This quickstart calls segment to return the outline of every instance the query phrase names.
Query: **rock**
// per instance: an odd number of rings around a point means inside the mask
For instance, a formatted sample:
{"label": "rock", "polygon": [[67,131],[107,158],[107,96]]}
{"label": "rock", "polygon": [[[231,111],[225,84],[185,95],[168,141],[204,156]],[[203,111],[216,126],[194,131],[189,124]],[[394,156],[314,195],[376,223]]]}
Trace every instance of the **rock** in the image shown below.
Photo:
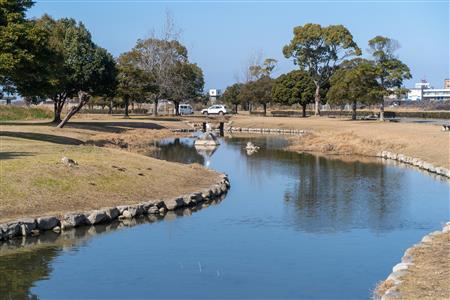
{"label": "rock", "polygon": [[193,205],[196,205],[204,201],[204,197],[202,197],[202,193],[194,193],[192,194],[191,195],[191,201]]}
{"label": "rock", "polygon": [[23,219],[19,220],[21,231],[22,236],[25,236],[30,235],[32,230],[36,229],[36,223],[35,219]]}
{"label": "rock", "polygon": [[49,217],[42,217],[37,219],[37,228],[41,230],[50,230],[54,228],[55,227],[60,225],[60,221],[58,218],[51,216]]}
{"label": "rock", "polygon": [[394,273],[400,271],[405,271],[413,264],[407,263],[405,263],[401,262],[403,263],[398,263],[398,264],[394,266],[392,270]]}
{"label": "rock", "polygon": [[106,213],[107,219],[112,220],[113,220],[117,219],[120,214],[119,209],[116,207],[111,207],[113,208],[108,208],[104,209],[105,213]]}
{"label": "rock", "polygon": [[60,233],[61,231],[61,227],[59,226],[57,226],[53,228],[52,231],[54,231],[56,233]]}
{"label": "rock", "polygon": [[117,210],[118,209],[120,214],[124,214],[122,213],[129,208],[128,207],[127,205],[123,205],[121,206],[117,206]]}
{"label": "rock", "polygon": [[85,215],[81,213],[74,213],[72,214],[68,214],[64,215],[62,222],[61,220],[61,225],[62,229],[67,229],[84,225],[85,225],[89,224],[87,223],[88,221]]}
{"label": "rock", "polygon": [[87,220],[88,225],[93,225],[101,223],[107,220],[109,218],[104,210],[95,210],[88,213]]}
{"label": "rock", "polygon": [[31,236],[39,236],[40,235],[40,231],[37,229],[35,229],[31,231]]}
{"label": "rock", "polygon": [[423,237],[421,241],[423,243],[428,243],[432,241],[432,237],[428,235],[427,235]]}
{"label": "rock", "polygon": [[159,213],[159,210],[157,206],[151,206],[148,210],[148,214],[155,214]]}
{"label": "rock", "polygon": [[71,167],[76,166],[74,165],[78,165],[78,163],[74,160],[70,158],[66,157],[62,157],[61,162],[65,165]]}
{"label": "rock", "polygon": [[167,208],[166,207],[162,207],[160,208],[159,209],[159,214],[165,214],[167,212]]}
{"label": "rock", "polygon": [[3,233],[3,239],[9,239],[20,235],[21,234],[21,230],[20,223],[18,222],[11,222],[9,223],[0,225],[0,229]]}
{"label": "rock", "polygon": [[177,197],[177,198],[169,200],[167,200],[164,202],[166,207],[169,211],[172,210],[174,210],[181,207],[185,206],[185,203],[182,197]]}

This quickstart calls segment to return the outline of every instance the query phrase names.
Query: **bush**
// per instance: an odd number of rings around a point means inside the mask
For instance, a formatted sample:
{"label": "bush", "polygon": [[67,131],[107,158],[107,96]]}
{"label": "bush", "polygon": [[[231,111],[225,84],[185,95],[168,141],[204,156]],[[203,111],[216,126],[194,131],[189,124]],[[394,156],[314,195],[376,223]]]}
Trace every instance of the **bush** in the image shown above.
{"label": "bush", "polygon": [[8,105],[0,105],[0,121],[6,121],[29,120],[38,120],[51,119],[53,118],[53,114],[50,110],[41,108],[33,107],[24,107]]}

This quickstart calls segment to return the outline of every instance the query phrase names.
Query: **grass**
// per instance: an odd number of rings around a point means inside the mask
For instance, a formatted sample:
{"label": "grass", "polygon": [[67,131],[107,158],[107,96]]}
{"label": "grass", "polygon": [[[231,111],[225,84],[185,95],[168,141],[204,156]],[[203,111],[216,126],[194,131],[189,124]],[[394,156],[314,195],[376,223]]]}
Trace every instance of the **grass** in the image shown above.
{"label": "grass", "polygon": [[[0,134],[1,147],[0,162],[0,222],[26,217],[49,215],[58,215],[71,211],[84,211],[106,207],[174,197],[182,194],[194,192],[209,186],[216,181],[217,173],[197,165],[184,165],[158,160],[129,151],[84,144],[85,140],[93,138],[95,134],[88,130],[67,128],[60,130],[46,126],[6,126],[1,126],[8,134]],[[141,135],[147,143],[153,134],[156,138],[168,134],[167,130],[157,130],[147,129],[147,133]],[[63,155],[78,161],[78,166],[69,167],[60,162]],[[83,144],[67,142],[68,137],[71,142],[74,137]],[[100,133],[101,138],[105,138],[105,134]],[[127,134],[118,134],[118,136],[127,136]],[[42,134],[35,134],[38,130]]]}
{"label": "grass", "polygon": [[49,109],[26,107],[20,107],[8,105],[0,105],[0,122],[5,121],[31,120],[39,120],[50,119],[53,117],[53,113]]}

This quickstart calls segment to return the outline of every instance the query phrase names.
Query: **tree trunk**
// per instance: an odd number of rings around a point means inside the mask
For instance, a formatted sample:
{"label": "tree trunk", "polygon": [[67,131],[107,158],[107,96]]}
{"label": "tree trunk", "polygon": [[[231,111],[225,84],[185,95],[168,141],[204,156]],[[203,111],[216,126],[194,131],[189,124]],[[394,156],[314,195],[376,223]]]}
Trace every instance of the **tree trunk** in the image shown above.
{"label": "tree trunk", "polygon": [[179,114],[179,101],[173,101],[174,103],[175,108],[174,109],[175,115],[178,116]]}
{"label": "tree trunk", "polygon": [[124,114],[124,118],[129,118],[129,101],[128,97],[126,97],[124,98],[125,102],[125,107]]}
{"label": "tree trunk", "polygon": [[267,108],[267,104],[265,103],[263,103],[264,117],[266,114]]}
{"label": "tree trunk", "polygon": [[59,128],[63,128],[70,118],[78,112],[79,112],[82,107],[87,103],[89,102],[90,96],[87,92],[81,91],[80,90],[78,94],[79,100],[79,104],[76,106],[71,108],[67,115],[65,117],[57,127]]}
{"label": "tree trunk", "polygon": [[52,99],[54,102],[54,117],[52,122],[54,123],[58,123],[58,125],[61,121],[61,116],[62,110],[64,106],[66,99],[67,98],[63,95],[57,95]]}
{"label": "tree trunk", "polygon": [[317,84],[316,86],[315,97],[315,116],[320,116],[320,108],[319,108],[321,96],[320,98],[320,85]]}
{"label": "tree trunk", "polygon": [[380,121],[384,121],[384,99],[383,99],[380,105],[380,112],[379,119]]}
{"label": "tree trunk", "polygon": [[156,100],[155,99],[154,104],[153,116],[157,116],[158,114],[158,110],[157,112],[158,106],[158,100]]}
{"label": "tree trunk", "polygon": [[306,116],[306,112],[307,104],[300,105],[302,106],[302,117],[305,118]]}
{"label": "tree trunk", "polygon": [[238,104],[235,104],[235,113],[238,114]]}
{"label": "tree trunk", "polygon": [[357,103],[355,100],[352,104],[352,117],[351,115],[352,120],[356,120],[356,115]]}
{"label": "tree trunk", "polygon": [[111,116],[113,112],[113,98],[110,98],[109,108],[109,112],[108,112]]}

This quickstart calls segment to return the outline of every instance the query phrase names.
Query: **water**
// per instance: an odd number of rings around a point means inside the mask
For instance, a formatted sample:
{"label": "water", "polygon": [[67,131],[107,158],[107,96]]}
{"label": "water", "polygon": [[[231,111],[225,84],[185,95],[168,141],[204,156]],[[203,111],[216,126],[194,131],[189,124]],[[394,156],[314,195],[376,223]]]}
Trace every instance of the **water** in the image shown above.
{"label": "water", "polygon": [[350,162],[276,150],[286,142],[276,137],[251,138],[262,149],[249,157],[242,148],[249,138],[227,138],[214,153],[197,152],[190,139],[166,140],[161,143],[161,151],[155,154],[158,158],[186,162],[197,162],[230,175],[232,187],[226,198],[221,202],[194,213],[187,211],[168,215],[164,221],[138,219],[139,226],[116,228],[118,224],[80,229],[65,237],[49,234],[43,236],[47,241],[32,247],[0,252],[0,294],[5,298],[73,299],[78,298],[189,298],[196,299],[225,298],[368,299],[377,282],[385,278],[404,253],[405,249],[417,242],[427,233],[440,228],[449,217],[449,187],[447,181],[425,175],[414,169],[381,164],[377,161]]}

